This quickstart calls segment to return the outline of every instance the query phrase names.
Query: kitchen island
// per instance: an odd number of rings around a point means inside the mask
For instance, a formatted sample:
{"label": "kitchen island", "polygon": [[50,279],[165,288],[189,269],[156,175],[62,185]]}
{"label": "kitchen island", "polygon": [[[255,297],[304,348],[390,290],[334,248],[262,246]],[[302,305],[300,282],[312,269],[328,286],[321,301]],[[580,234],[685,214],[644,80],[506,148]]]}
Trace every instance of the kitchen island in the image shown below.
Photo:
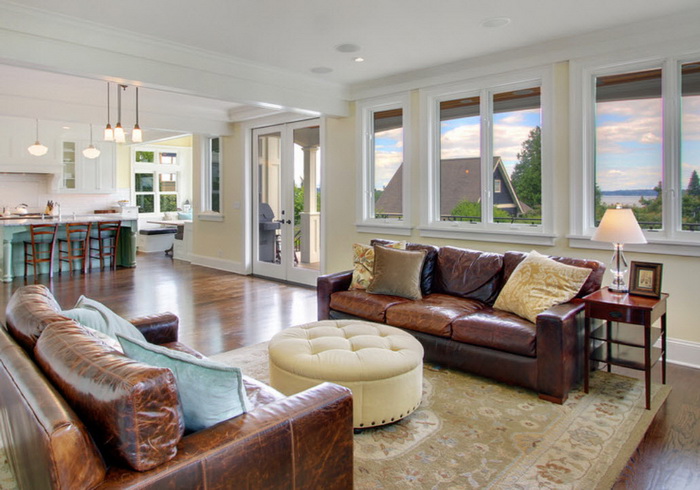
{"label": "kitchen island", "polygon": [[[78,223],[108,221],[121,221],[121,229],[117,255],[117,264],[126,267],[136,267],[136,242],[138,223],[134,217],[125,217],[118,214],[103,214],[95,215],[84,215],[56,217],[47,216],[43,218],[0,218],[0,239],[2,240],[0,277],[3,282],[11,282],[15,276],[24,274],[24,252],[23,241],[31,239],[29,225],[38,224],[59,223],[57,237],[65,237],[65,224],[72,223]],[[61,264],[58,260],[58,250],[54,249],[54,264]],[[29,268],[28,274],[33,274],[33,268]]]}

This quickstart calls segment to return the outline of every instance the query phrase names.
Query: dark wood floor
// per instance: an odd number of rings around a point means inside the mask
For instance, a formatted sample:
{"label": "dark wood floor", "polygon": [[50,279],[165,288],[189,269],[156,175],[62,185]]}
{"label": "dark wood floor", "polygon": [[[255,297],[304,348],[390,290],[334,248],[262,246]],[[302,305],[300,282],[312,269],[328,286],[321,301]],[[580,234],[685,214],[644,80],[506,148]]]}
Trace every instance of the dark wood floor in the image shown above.
{"label": "dark wood floor", "polygon": [[[57,276],[51,281],[44,275],[38,281],[49,286],[62,306],[69,309],[82,294],[105,303],[117,313],[127,318],[165,311],[176,313],[180,318],[180,340],[208,356],[267,340],[283,328],[317,319],[315,289],[288,285],[257,278],[246,277],[196,266],[157,254],[145,254],[138,257],[136,268],[113,271],[96,271],[84,276]],[[668,379],[673,389],[615,486],[616,489],[700,489],[700,370],[669,364]],[[17,278],[13,283],[0,285],[0,319],[4,322],[5,306],[12,292],[26,282]],[[639,376],[635,371],[624,371],[627,375]]]}

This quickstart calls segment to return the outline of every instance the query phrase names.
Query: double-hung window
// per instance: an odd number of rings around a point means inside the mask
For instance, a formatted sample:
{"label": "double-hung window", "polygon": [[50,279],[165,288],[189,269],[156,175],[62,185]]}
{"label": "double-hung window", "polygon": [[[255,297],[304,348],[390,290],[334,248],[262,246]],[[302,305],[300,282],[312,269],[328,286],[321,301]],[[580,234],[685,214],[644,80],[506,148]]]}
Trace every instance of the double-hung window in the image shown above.
{"label": "double-hung window", "polygon": [[178,210],[180,185],[181,164],[177,150],[140,147],[132,151],[132,158],[134,201],[139,208],[139,212],[143,214],[156,214],[168,212],[174,212]]}
{"label": "double-hung window", "polygon": [[409,95],[405,94],[392,97],[377,98],[360,102],[358,107],[361,142],[362,166],[360,172],[360,187],[362,191],[357,210],[359,231],[410,234],[411,225],[410,210],[410,186],[411,176],[408,137],[410,130]]}
{"label": "double-hung window", "polygon": [[519,235],[518,242],[536,244],[551,244],[551,175],[549,142],[550,80],[549,69],[496,79],[479,80],[426,90],[422,99],[427,119],[425,158],[427,162],[423,194],[429,200],[423,210],[421,232],[423,236],[501,241],[513,241],[513,235]]}
{"label": "double-hung window", "polygon": [[221,146],[220,148],[221,140],[219,136],[206,139],[208,144],[206,150],[203,183],[204,187],[203,192],[203,203],[202,210],[206,212],[221,213]]}
{"label": "double-hung window", "polygon": [[580,114],[584,117],[572,117],[572,159],[574,163],[571,186],[572,196],[572,246],[591,246],[587,240],[599,222],[606,209],[618,205],[632,209],[649,242],[644,251],[700,255],[700,178],[700,54],[690,58],[666,58],[635,63],[596,65],[592,62],[571,64],[572,92],[583,97],[573,97],[572,114]]}

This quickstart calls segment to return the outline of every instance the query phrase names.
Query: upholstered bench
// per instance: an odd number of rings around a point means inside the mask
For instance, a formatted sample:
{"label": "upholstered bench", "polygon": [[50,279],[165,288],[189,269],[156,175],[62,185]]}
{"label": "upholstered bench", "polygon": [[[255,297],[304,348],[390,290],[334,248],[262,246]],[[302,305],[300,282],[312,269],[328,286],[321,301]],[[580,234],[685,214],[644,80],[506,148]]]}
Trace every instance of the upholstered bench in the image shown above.
{"label": "upholstered bench", "polygon": [[286,395],[293,394],[326,381],[330,381],[349,388],[353,394],[353,422],[356,429],[382,425],[398,421],[413,412],[420,404],[422,392],[423,347],[413,336],[396,328],[371,322],[354,320],[326,320],[289,328],[275,335],[269,345],[269,364],[271,385]]}

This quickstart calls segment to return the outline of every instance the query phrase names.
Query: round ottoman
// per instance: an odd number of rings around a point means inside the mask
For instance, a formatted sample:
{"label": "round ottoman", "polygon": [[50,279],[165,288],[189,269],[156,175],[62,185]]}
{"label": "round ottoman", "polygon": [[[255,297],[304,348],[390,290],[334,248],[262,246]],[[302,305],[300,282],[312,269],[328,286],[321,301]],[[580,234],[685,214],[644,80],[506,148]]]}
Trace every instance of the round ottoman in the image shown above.
{"label": "round ottoman", "polygon": [[411,335],[396,328],[380,324],[358,320],[326,320],[289,328],[275,335],[269,343],[269,365],[271,385],[286,395],[291,395],[326,381],[332,382],[349,388],[353,395],[353,422],[355,428],[364,428],[386,424],[397,421],[413,412],[420,404],[422,393],[422,369],[423,349],[421,344]]}

